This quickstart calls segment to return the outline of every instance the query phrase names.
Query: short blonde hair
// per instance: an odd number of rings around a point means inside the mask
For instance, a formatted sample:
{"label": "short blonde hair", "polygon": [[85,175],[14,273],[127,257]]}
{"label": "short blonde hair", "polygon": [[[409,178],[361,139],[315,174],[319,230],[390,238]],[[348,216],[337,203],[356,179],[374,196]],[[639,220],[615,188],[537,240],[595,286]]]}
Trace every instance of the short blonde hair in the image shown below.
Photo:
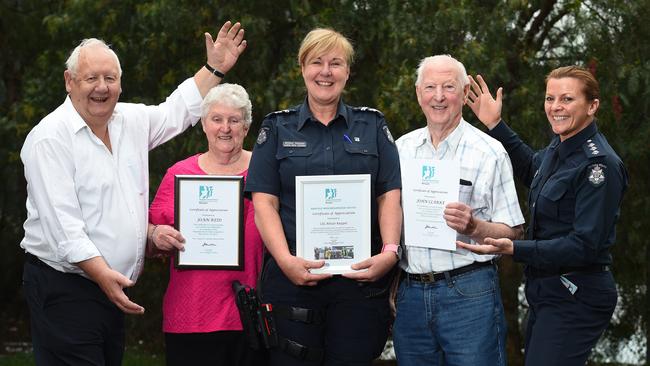
{"label": "short blonde hair", "polygon": [[298,61],[300,66],[304,66],[308,60],[307,58],[316,55],[321,55],[332,50],[339,49],[343,52],[348,66],[352,64],[354,55],[354,51],[352,45],[348,39],[340,33],[328,28],[315,28],[306,35],[301,44],[298,55]]}

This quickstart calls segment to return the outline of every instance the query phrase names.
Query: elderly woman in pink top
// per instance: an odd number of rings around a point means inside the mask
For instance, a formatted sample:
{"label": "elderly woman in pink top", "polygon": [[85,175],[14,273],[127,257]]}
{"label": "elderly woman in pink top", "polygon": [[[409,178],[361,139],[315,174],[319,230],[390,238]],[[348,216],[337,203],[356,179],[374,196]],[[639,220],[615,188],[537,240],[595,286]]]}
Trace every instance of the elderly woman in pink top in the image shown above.
{"label": "elderly woman in pink top", "polygon": [[[261,266],[263,245],[254,221],[254,209],[251,201],[245,198],[244,211],[245,233],[245,271],[203,270],[176,270],[171,256],[169,284],[163,299],[163,329],[165,336],[167,365],[257,365],[261,363],[260,356],[247,347],[231,286],[232,280],[238,280],[243,284],[254,286]],[[174,175],[234,175],[246,177],[252,152],[243,149],[243,142],[252,122],[250,98],[244,88],[235,84],[222,84],[215,87],[207,94],[202,103],[202,127],[208,141],[208,151],[194,155],[175,164],[167,170],[149,210],[150,223],[156,225],[151,233],[150,240],[157,250],[172,253],[183,246],[183,239],[180,233],[174,229]]]}

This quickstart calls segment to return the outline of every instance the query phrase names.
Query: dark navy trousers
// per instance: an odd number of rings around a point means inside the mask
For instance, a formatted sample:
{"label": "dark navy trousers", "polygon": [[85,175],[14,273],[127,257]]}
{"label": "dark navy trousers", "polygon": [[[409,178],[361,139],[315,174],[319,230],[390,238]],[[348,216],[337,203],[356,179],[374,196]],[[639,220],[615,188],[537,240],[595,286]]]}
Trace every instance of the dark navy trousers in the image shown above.
{"label": "dark navy trousers", "polygon": [[307,347],[321,348],[324,352],[323,362],[301,360],[276,348],[270,351],[271,365],[283,366],[302,365],[344,365],[369,366],[381,353],[385,345],[389,331],[390,315],[386,293],[388,276],[376,283],[362,283],[339,276],[321,282],[316,286],[296,286],[285,276],[274,260],[270,259],[265,267],[261,287],[263,301],[271,304],[306,308],[321,312],[323,321],[308,324],[278,316],[274,317],[279,335]]}
{"label": "dark navy trousers", "polygon": [[577,290],[573,295],[562,282],[559,275],[544,277],[528,277],[526,283],[526,296],[530,307],[526,333],[525,366],[584,366],[591,351],[607,327],[611,318],[617,302],[617,292],[612,274],[608,271],[593,273],[575,273],[564,275],[567,279],[577,286]]}
{"label": "dark navy trousers", "polygon": [[124,313],[109,300],[96,283],[79,275],[59,272],[33,257],[25,263],[23,275],[23,292],[30,311],[31,332],[36,365],[121,365],[124,349]]}

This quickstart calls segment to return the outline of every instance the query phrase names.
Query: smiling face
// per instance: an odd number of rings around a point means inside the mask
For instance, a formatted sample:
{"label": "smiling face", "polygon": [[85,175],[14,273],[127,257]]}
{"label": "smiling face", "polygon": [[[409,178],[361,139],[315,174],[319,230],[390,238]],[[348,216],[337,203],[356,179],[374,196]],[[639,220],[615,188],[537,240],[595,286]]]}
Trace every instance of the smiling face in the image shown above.
{"label": "smiling face", "polygon": [[458,68],[448,60],[443,60],[428,63],[422,71],[420,82],[416,86],[416,91],[418,102],[427,120],[427,125],[431,128],[439,130],[445,130],[454,127],[459,123],[462,116],[462,110],[469,85],[463,87],[459,81]]}
{"label": "smiling face", "polygon": [[74,107],[87,124],[92,127],[105,126],[113,113],[121,92],[121,82],[118,65],[115,56],[105,49],[98,47],[87,47],[80,50],[76,76],[67,69],[64,74],[66,88]]}
{"label": "smiling face", "polygon": [[554,133],[560,136],[561,142],[573,136],[590,124],[593,120],[599,105],[599,99],[588,100],[584,92],[584,83],[578,79],[570,77],[563,78],[552,78],[548,79],[544,106],[547,117]]}
{"label": "smiling face", "polygon": [[241,109],[226,106],[217,102],[210,108],[206,117],[202,119],[202,127],[208,141],[209,152],[217,155],[224,154],[235,154],[242,150],[244,140],[248,131]]}
{"label": "smiling face", "polygon": [[302,75],[307,89],[308,99],[311,105],[329,106],[337,104],[348,79],[350,70],[344,52],[339,49],[334,49],[319,55],[309,55],[302,66]]}

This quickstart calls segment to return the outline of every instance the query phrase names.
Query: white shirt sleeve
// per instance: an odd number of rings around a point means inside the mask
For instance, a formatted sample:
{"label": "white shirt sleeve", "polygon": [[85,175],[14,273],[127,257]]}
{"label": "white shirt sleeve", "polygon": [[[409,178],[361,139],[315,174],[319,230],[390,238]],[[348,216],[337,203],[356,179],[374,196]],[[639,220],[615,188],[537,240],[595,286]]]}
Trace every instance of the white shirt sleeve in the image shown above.
{"label": "white shirt sleeve", "polygon": [[98,249],[89,238],[75,188],[72,151],[61,142],[51,138],[44,138],[35,142],[23,157],[30,201],[37,209],[43,234],[47,239],[48,245],[56,247],[49,248],[50,253],[55,253],[57,261],[71,264],[80,262],[101,255]]}
{"label": "white shirt sleeve", "polygon": [[150,125],[149,132],[149,151],[176,136],[191,126],[195,125],[200,120],[201,114],[200,106],[202,99],[199,90],[193,78],[189,78],[182,82],[178,87],[164,102],[156,106],[148,106],[147,111]]}

